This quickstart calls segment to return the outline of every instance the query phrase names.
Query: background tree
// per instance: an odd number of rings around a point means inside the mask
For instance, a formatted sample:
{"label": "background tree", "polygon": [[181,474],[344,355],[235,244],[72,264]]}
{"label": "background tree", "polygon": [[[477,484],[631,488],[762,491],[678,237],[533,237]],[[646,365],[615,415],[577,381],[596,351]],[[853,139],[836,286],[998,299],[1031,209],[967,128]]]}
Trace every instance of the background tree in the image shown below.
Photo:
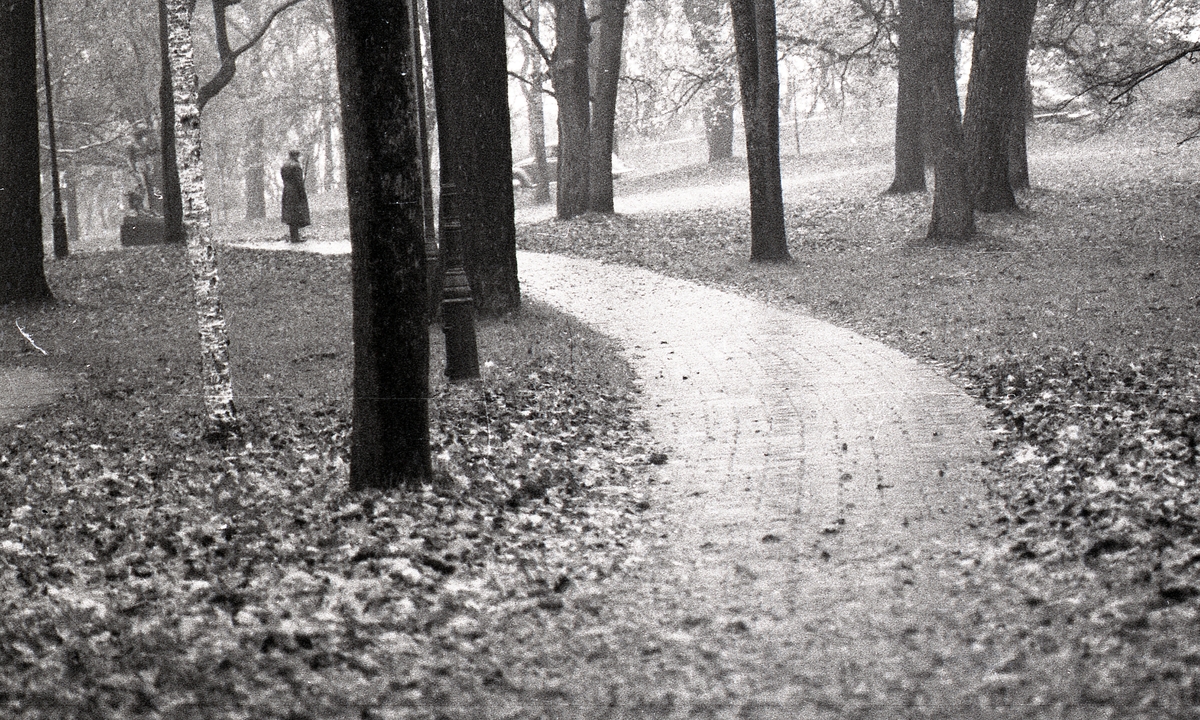
{"label": "background tree", "polygon": [[41,220],[37,80],[36,14],[34,0],[10,0],[0,3],[0,221],[5,229],[0,235],[0,303],[48,299],[52,296],[44,274],[44,255]]}
{"label": "background tree", "polygon": [[973,54],[964,121],[964,133],[970,186],[974,208],[985,213],[1017,208],[1009,177],[1009,137],[1015,122],[1024,118],[1017,113],[1023,99],[1029,39],[1036,10],[1036,0],[979,0],[973,45]]}
{"label": "background tree", "polygon": [[974,218],[967,172],[956,78],[954,13],[953,0],[915,0],[914,4],[921,32],[920,40],[922,73],[925,78],[925,96],[934,152],[935,186],[932,216],[927,235],[930,240],[941,242],[964,242],[974,234]]}
{"label": "background tree", "polygon": [[621,62],[627,0],[597,0],[599,32],[594,33],[595,37],[590,55],[593,67],[591,82],[592,107],[591,128],[591,155],[589,187],[589,209],[594,212],[614,213],[613,199],[612,155],[614,151],[614,128]]}
{"label": "background tree", "polygon": [[477,311],[482,315],[497,315],[517,310],[521,301],[517,275],[511,146],[504,16],[500,0],[479,3],[469,0],[430,0],[429,7],[435,102],[437,107],[440,168],[443,183],[452,182],[458,188],[465,264]]}
{"label": "background tree", "polygon": [[431,479],[428,415],[429,379],[429,343],[420,143],[417,96],[413,75],[412,10],[409,0],[332,0],[337,47],[337,67],[342,106],[352,252],[354,367],[350,483],[351,489],[417,487]]}
{"label": "background tree", "polygon": [[706,87],[701,94],[708,162],[712,163],[731,158],[733,153],[736,74],[730,69],[734,64],[727,29],[729,23],[724,14],[725,4],[710,0],[683,3],[683,8],[700,61],[697,70]]}
{"label": "background tree", "polygon": [[228,353],[228,340],[221,302],[220,282],[215,243],[211,234],[210,212],[207,200],[202,152],[198,82],[194,66],[190,0],[167,0],[168,48],[173,88],[175,150],[179,163],[178,173],[182,199],[184,227],[199,325],[207,432],[212,437],[227,436],[237,429]]}
{"label": "background tree", "polygon": [[[234,47],[230,40],[229,25],[229,8],[240,4],[241,0],[212,0],[214,40],[216,53],[219,63],[218,68],[208,80],[198,87],[197,106],[201,113],[212,99],[232,82],[236,74],[238,59],[261,41],[276,19],[288,9],[298,4],[304,0],[286,0],[269,12],[265,20],[249,33],[246,41]],[[183,227],[175,225],[176,218],[182,218],[182,209],[182,197],[176,195],[176,188],[171,184],[164,183],[163,205],[164,209],[164,238],[169,239],[184,236]],[[175,139],[169,136],[173,129],[170,123],[163,122],[161,127],[163,151],[162,165],[164,178],[176,176],[175,158],[171,157],[170,147],[175,145]],[[168,100],[164,91],[162,98],[163,106],[161,111],[162,117],[171,117],[172,110],[167,105]],[[163,85],[169,84],[168,67],[163,65]],[[171,0],[159,0],[161,5]],[[196,0],[190,0],[193,10]]]}
{"label": "background tree", "polygon": [[516,11],[506,10],[511,22],[517,27],[515,33],[524,58],[524,74],[519,78],[528,108],[529,124],[529,153],[534,158],[535,188],[534,202],[540,204],[549,203],[551,199],[550,190],[551,177],[549,172],[546,145],[544,96],[546,92],[545,83],[545,68],[550,56],[542,41],[542,0],[524,0]]}
{"label": "background tree", "polygon": [[551,70],[558,110],[558,128],[557,215],[559,219],[569,219],[587,211],[590,198],[589,186],[591,154],[591,125],[589,67],[590,27],[583,0],[556,0],[555,30],[556,44],[552,57]]}
{"label": "background tree", "polygon": [[774,0],[731,0],[734,34],[737,51],[746,140],[751,212],[751,259],[757,261],[781,261],[790,259],[786,239],[779,154],[779,83]]}
{"label": "background tree", "polygon": [[925,161],[923,143],[923,114],[922,91],[924,81],[921,74],[920,31],[915,11],[916,0],[897,0],[897,96],[894,150],[895,166],[894,179],[886,192],[894,193],[922,192],[926,190]]}

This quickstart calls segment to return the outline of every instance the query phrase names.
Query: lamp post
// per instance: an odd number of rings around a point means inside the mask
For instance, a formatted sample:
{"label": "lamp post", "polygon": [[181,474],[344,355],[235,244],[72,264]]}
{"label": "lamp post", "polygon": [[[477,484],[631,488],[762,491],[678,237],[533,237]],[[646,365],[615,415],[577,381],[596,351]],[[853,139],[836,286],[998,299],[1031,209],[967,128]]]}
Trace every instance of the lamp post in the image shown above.
{"label": "lamp post", "polygon": [[47,39],[44,0],[38,0],[38,8],[41,31],[41,39],[43,59],[43,74],[49,143],[49,154],[51,166],[53,198],[53,219],[52,224],[54,253],[56,258],[66,258],[69,254],[69,248],[65,217],[63,213],[57,156],[56,138]]}
{"label": "lamp post", "polygon": [[446,344],[446,376],[451,382],[480,378],[474,319],[473,300],[468,279],[464,268],[461,241],[462,232],[458,206],[459,194],[453,183],[443,183],[440,196],[441,210],[441,246],[444,271],[442,294],[442,321]]}

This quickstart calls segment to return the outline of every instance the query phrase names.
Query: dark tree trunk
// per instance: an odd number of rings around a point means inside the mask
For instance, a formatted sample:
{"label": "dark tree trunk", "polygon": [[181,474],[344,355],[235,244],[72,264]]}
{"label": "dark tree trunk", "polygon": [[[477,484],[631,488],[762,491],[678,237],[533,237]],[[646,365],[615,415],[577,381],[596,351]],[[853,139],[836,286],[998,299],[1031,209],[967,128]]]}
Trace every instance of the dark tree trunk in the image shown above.
{"label": "dark tree trunk", "polygon": [[751,211],[751,261],[784,261],[790,259],[786,238],[779,153],[779,89],[775,9],[774,0],[731,0],[734,34],[737,51],[746,139]]}
{"label": "dark tree trunk", "polygon": [[614,213],[613,199],[612,156],[614,149],[614,129],[625,18],[626,0],[600,0],[600,31],[595,43],[594,70],[592,85],[593,99],[591,125],[591,158],[589,188],[589,209],[594,212]]}
{"label": "dark tree trunk", "polygon": [[556,45],[552,61],[552,78],[558,104],[558,125],[559,135],[557,185],[557,215],[559,219],[569,219],[587,211],[589,200],[589,183],[591,152],[589,64],[588,60],[589,24],[583,0],[556,0]]}
{"label": "dark tree trunk", "polygon": [[64,200],[66,207],[66,219],[68,235],[78,243],[81,237],[80,228],[78,186],[80,175],[78,164],[73,158],[65,164],[65,185]]}
{"label": "dark tree trunk", "polygon": [[979,0],[965,116],[963,121],[971,192],[975,209],[986,213],[1017,208],[1009,178],[1008,139],[1018,101],[1024,86],[1024,72],[1033,20],[1036,10],[1036,0]]}
{"label": "dark tree trunk", "polygon": [[429,358],[428,310],[417,95],[414,82],[410,0],[333,0],[352,250],[354,369],[354,388],[350,480],[351,489],[418,487],[432,476],[428,428]]}
{"label": "dark tree trunk", "polygon": [[1029,172],[1027,145],[1027,127],[1032,118],[1032,90],[1027,77],[1014,111],[1008,139],[1009,181],[1013,191],[1027,191],[1031,188]]}
{"label": "dark tree trunk", "polygon": [[899,0],[897,99],[894,151],[895,159],[895,175],[887,193],[922,192],[926,190],[925,163],[923,140],[923,127],[921,58],[918,40],[920,30],[914,14],[914,0]]}
{"label": "dark tree trunk", "polygon": [[246,220],[264,219],[266,215],[263,148],[264,138],[264,122],[260,116],[252,119],[247,133],[246,144],[246,161],[244,181]]}
{"label": "dark tree trunk", "polygon": [[45,278],[40,199],[39,134],[37,87],[37,45],[35,0],[6,0],[0,3],[0,227],[0,304],[50,299],[51,293]]}
{"label": "dark tree trunk", "polygon": [[517,276],[510,125],[507,97],[507,60],[503,8],[500,0],[432,0],[429,4],[430,28],[442,182],[452,182],[458,188],[465,264],[475,306],[481,316],[495,316],[518,310],[521,298]]}
{"label": "dark tree trunk", "polygon": [[683,7],[702,66],[702,71],[709,86],[703,112],[709,163],[731,158],[733,154],[734,111],[736,104],[734,89],[734,78],[727,68],[727,53],[719,45],[719,38],[724,24],[722,16],[723,3],[709,0],[703,2],[684,2]]}
{"label": "dark tree trunk", "polygon": [[166,0],[158,0],[161,62],[161,76],[159,93],[163,208],[164,232],[163,242],[183,244],[186,236],[183,221],[182,193],[179,182],[175,142],[175,112],[171,71],[169,62]]}
{"label": "dark tree trunk", "polygon": [[955,72],[955,37],[953,0],[916,0],[917,12],[922,32],[921,49],[923,75],[926,79],[925,95],[932,138],[935,149],[935,188],[932,215],[927,237],[936,242],[964,242],[974,234],[974,217],[967,178],[960,110]]}

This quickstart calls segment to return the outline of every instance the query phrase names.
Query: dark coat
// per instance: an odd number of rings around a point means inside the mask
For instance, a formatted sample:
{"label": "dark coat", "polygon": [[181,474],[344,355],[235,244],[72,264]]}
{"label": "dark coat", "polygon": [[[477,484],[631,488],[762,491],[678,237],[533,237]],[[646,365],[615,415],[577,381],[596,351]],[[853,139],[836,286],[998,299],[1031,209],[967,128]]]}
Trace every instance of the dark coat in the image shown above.
{"label": "dark coat", "polygon": [[311,223],[310,214],[304,182],[304,174],[303,169],[297,161],[290,159],[281,166],[281,175],[283,183],[281,220],[286,225],[298,227],[308,227]]}

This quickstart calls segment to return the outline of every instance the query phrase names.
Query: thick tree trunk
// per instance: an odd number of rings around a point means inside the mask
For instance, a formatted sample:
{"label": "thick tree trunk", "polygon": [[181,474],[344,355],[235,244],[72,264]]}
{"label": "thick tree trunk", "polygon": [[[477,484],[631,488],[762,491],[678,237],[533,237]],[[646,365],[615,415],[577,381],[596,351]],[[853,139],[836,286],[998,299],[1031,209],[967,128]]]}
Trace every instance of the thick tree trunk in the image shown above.
{"label": "thick tree trunk", "polygon": [[599,0],[600,31],[594,43],[592,87],[593,99],[591,125],[591,158],[589,188],[589,209],[594,212],[614,213],[613,198],[612,155],[614,151],[615,119],[625,20],[626,0]]}
{"label": "thick tree trunk", "polygon": [[1026,78],[1015,108],[1008,139],[1009,183],[1014,191],[1027,191],[1031,188],[1029,172],[1027,144],[1027,129],[1033,113],[1032,102],[1032,90],[1027,77]]}
{"label": "thick tree trunk", "polygon": [[37,58],[35,1],[31,0],[6,0],[0,3],[0,228],[0,304],[50,299],[51,293],[45,278],[40,199],[39,138],[37,87]]}
{"label": "thick tree trunk", "polygon": [[167,11],[166,0],[158,0],[160,43],[161,79],[159,88],[162,184],[164,232],[163,242],[182,243],[186,240],[183,224],[183,210],[175,143],[175,122],[174,93],[170,66]]}
{"label": "thick tree trunk", "polygon": [[586,212],[588,207],[591,152],[589,61],[588,63],[589,24],[583,0],[556,0],[556,45],[552,61],[552,77],[558,105],[558,123],[559,139],[557,181],[557,215],[559,219],[568,219]]}
{"label": "thick tree trunk", "polygon": [[210,210],[207,201],[202,157],[200,112],[197,100],[198,84],[194,63],[189,0],[167,0],[168,48],[173,86],[173,103],[175,110],[175,148],[179,166],[179,183],[183,200],[183,215],[188,257],[191,268],[195,303],[199,324],[204,395],[207,412],[207,431],[212,436],[226,436],[237,428],[228,355],[228,341],[221,301],[216,245],[211,234]]}
{"label": "thick tree trunk", "polygon": [[352,490],[418,488],[432,477],[428,430],[429,354],[428,310],[418,108],[415,83],[410,0],[333,0],[352,252],[354,367],[354,388],[350,480]]}
{"label": "thick tree trunk", "polygon": [[260,115],[252,119],[247,132],[245,154],[246,160],[244,181],[245,203],[245,216],[247,220],[258,220],[266,217],[263,146],[264,140],[264,122]]}
{"label": "thick tree trunk", "polygon": [[914,12],[915,0],[898,0],[899,19],[897,99],[894,152],[895,158],[895,171],[894,178],[887,192],[892,193],[922,192],[926,190],[925,163],[923,140],[923,127],[921,58],[918,40],[920,31]]}
{"label": "thick tree trunk", "polygon": [[974,234],[974,217],[967,177],[956,76],[953,0],[916,0],[918,16],[922,30],[921,42],[923,75],[926,79],[925,97],[928,101],[928,115],[935,152],[935,188],[932,215],[927,237],[936,242],[964,242]]}
{"label": "thick tree trunk", "polygon": [[751,261],[784,261],[790,259],[786,238],[779,153],[779,87],[775,13],[774,0],[731,0],[734,34],[737,51],[746,138],[751,210]]}
{"label": "thick tree trunk", "polygon": [[442,182],[453,182],[459,191],[465,266],[477,312],[486,317],[517,311],[521,302],[517,275],[510,126],[507,98],[507,61],[503,9],[500,0],[481,3],[474,0],[434,0],[429,3],[430,25]]}
{"label": "thick tree trunk", "polygon": [[1036,10],[1036,0],[979,0],[965,116],[963,121],[971,192],[975,209],[984,212],[995,212],[1017,208],[1009,177],[1008,139],[1018,101],[1024,86],[1024,72],[1033,20]]}

